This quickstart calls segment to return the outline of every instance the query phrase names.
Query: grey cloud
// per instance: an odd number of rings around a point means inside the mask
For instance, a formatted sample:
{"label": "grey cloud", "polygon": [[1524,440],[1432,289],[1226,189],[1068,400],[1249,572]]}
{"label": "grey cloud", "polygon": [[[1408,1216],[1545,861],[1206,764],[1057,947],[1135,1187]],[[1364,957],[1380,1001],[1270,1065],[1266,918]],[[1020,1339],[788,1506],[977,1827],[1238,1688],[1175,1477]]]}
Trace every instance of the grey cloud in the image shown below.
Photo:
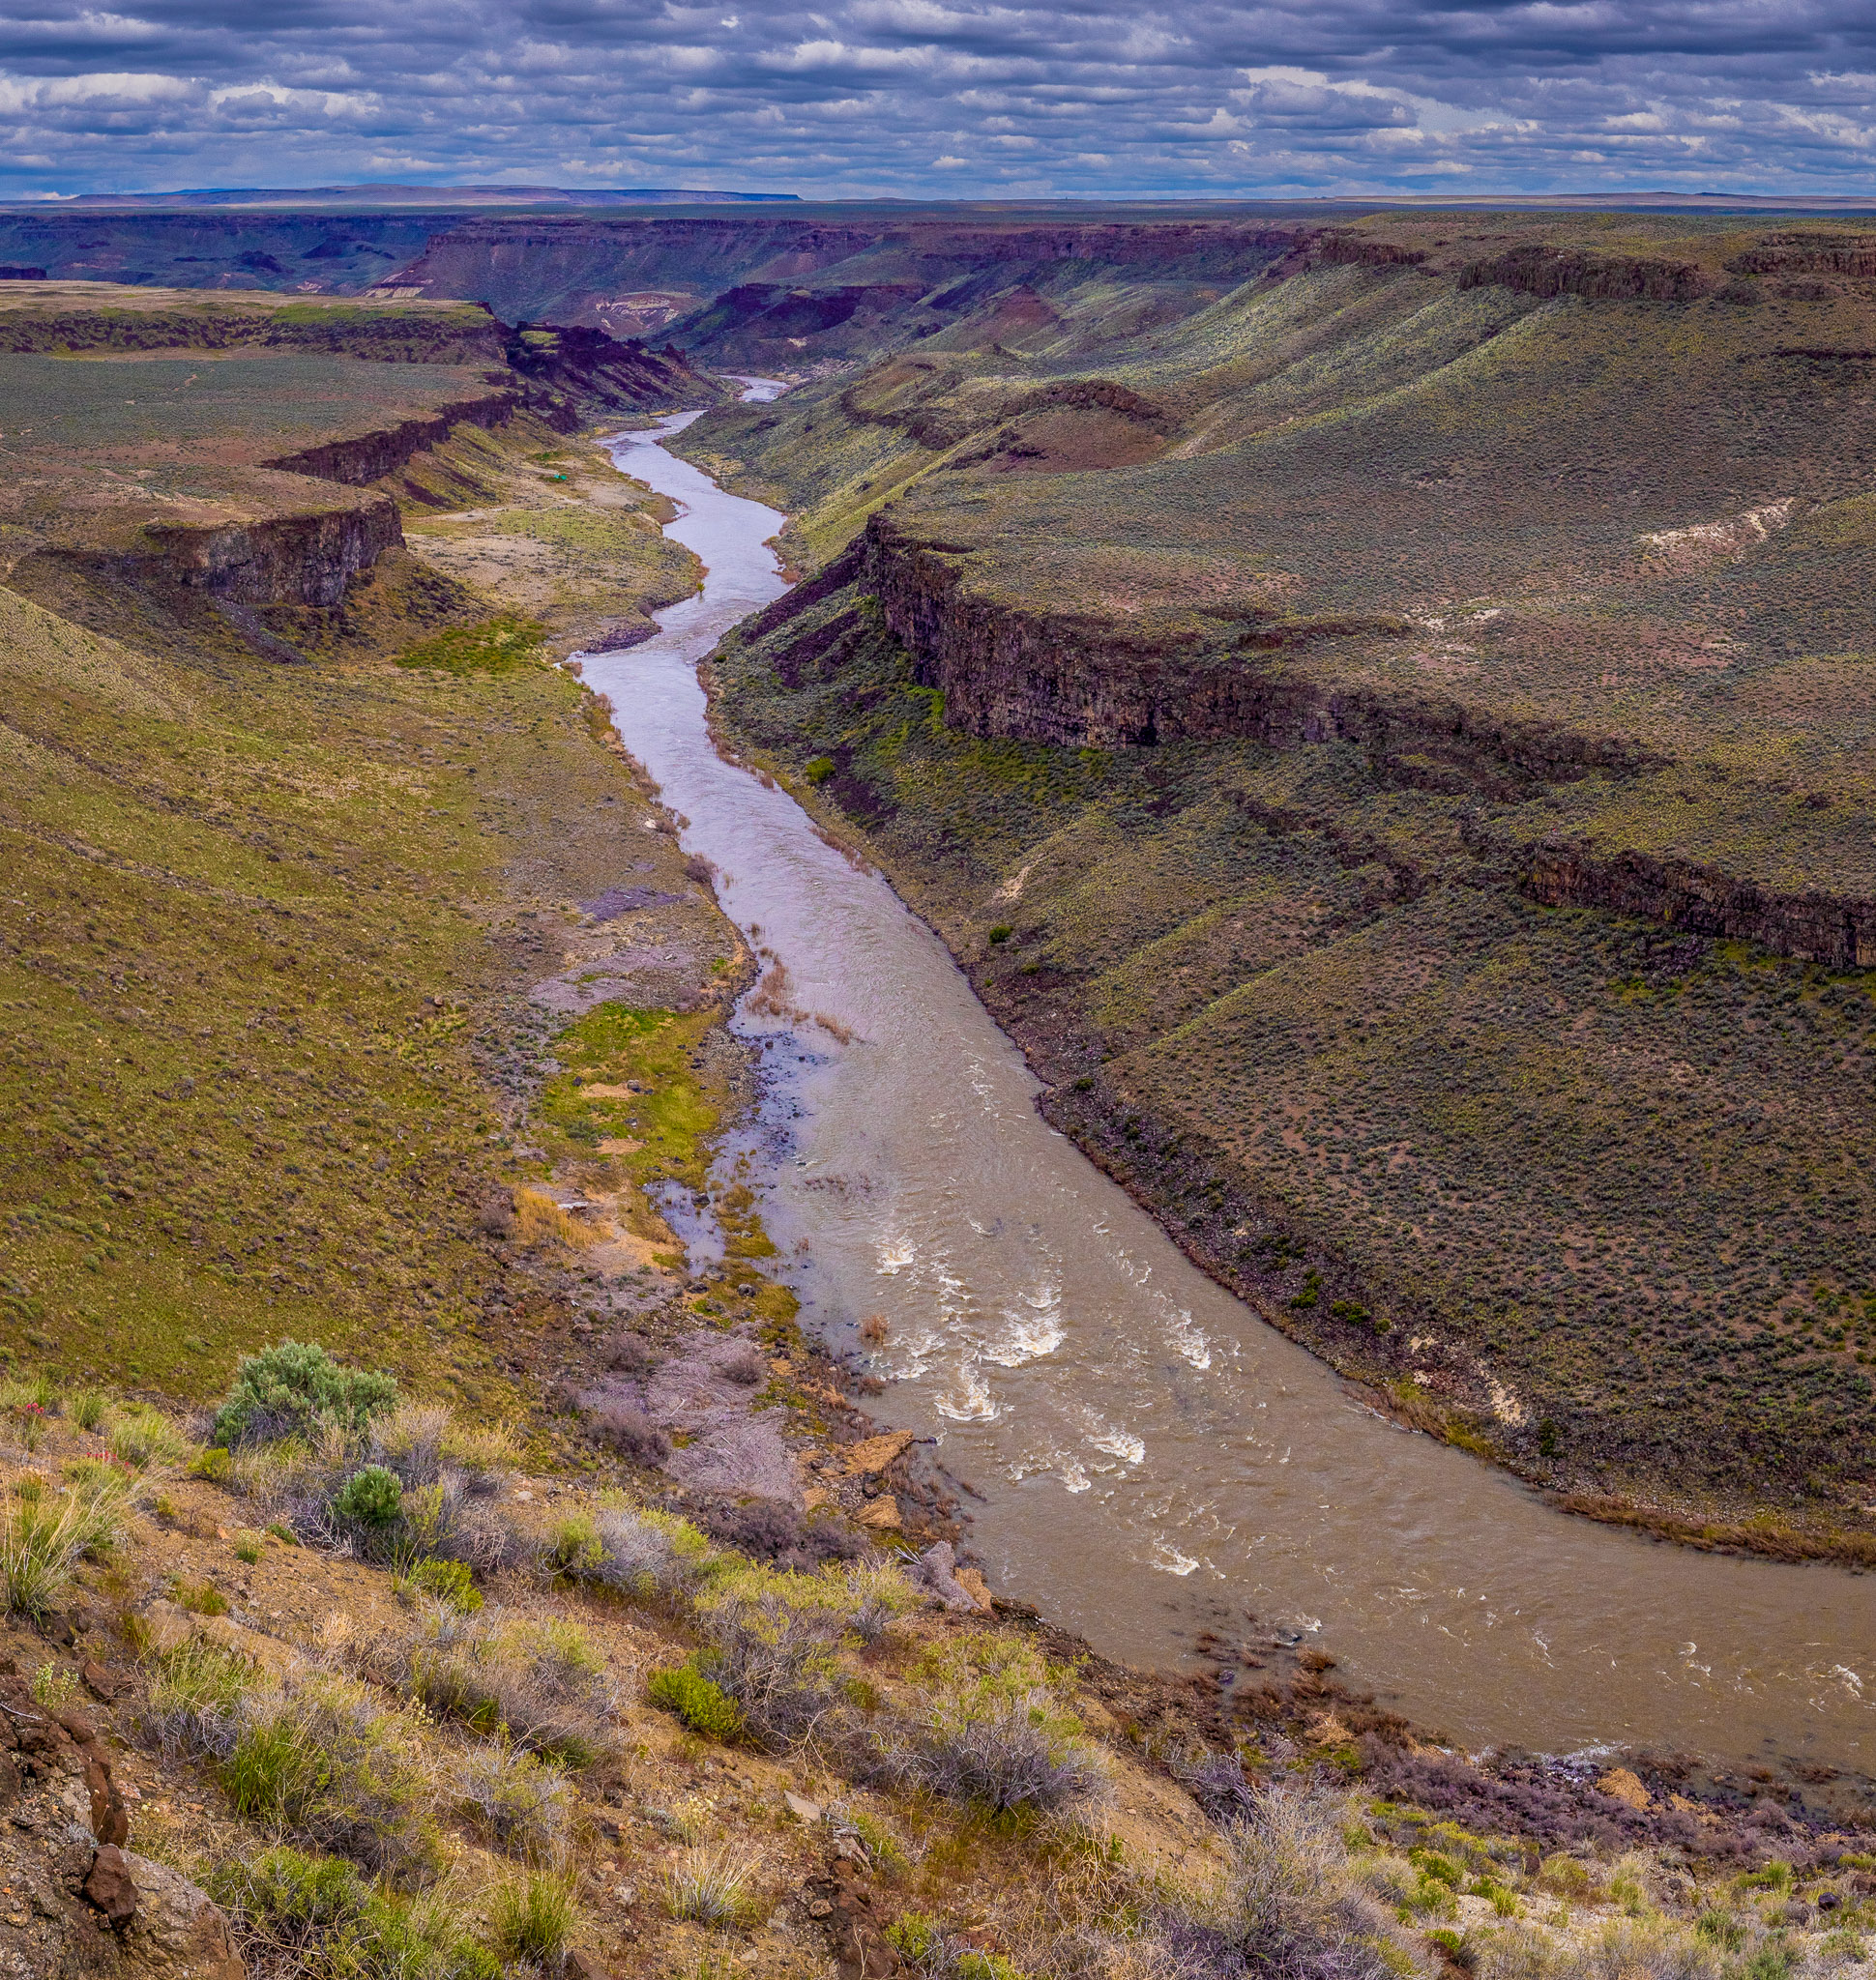
{"label": "grey cloud", "polygon": [[272,0],[264,15],[244,0],[173,0],[94,9],[41,0],[0,24],[0,184],[16,192],[236,183],[308,184],[368,177],[736,186],[821,194],[1366,192],[1399,189],[1863,190],[1876,159],[1876,17],[1865,4],[1729,0],[1520,0],[1520,4],[1169,5],[1156,12],[1095,0],[1065,9],[945,0],[847,0],[819,9],[627,0]]}

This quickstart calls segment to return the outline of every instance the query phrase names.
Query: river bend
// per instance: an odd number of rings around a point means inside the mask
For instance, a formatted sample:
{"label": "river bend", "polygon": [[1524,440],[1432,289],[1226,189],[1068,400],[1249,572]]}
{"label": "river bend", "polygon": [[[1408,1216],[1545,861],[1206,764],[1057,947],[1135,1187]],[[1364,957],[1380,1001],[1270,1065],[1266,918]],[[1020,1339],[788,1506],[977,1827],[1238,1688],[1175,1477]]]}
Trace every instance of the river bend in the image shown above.
{"label": "river bend", "polygon": [[722,868],[721,903],[753,943],[786,964],[794,1002],[854,1034],[739,1015],[767,1063],[765,1116],[748,1144],[766,1176],[765,1216],[813,1327],[842,1347],[876,1314],[887,1337],[869,1355],[890,1385],[872,1414],[941,1440],[946,1467],[981,1491],[972,1536],[994,1584],[1032,1601],[1105,1653],[1138,1663],[1177,1663],[1198,1626],[1310,1637],[1338,1660],[1343,1677],[1472,1748],[1509,1742],[1546,1752],[1641,1742],[1734,1761],[1804,1759],[1876,1772],[1876,1577],[1699,1554],[1559,1515],[1509,1476],[1361,1408],[1328,1370],[1196,1269],[1153,1221],[1034,1111],[1037,1083],[934,936],[884,884],[825,845],[794,801],[714,752],[695,667],[725,630],[785,589],[768,542],[784,518],[723,490],[659,442],[698,416],[685,413],[608,443],[620,467],[684,505],[670,531],[708,569],[702,594],[660,613],[660,635],[627,652],[584,657],[585,679],[611,702],[621,737],[689,821],[683,842]]}

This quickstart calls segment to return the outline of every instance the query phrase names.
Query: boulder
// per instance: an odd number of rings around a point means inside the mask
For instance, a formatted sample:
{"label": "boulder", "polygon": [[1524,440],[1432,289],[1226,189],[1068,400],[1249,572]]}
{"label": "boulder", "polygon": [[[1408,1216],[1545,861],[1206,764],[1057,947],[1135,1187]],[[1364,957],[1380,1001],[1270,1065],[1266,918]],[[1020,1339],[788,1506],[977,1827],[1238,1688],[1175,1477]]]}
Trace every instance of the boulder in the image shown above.
{"label": "boulder", "polygon": [[979,1612],[982,1614],[991,1614],[996,1606],[993,1595],[982,1572],[972,1567],[960,1567],[955,1572],[955,1581],[971,1597]]}
{"label": "boulder", "polygon": [[112,1929],[120,1932],[128,1926],[137,1911],[139,1899],[127,1857],[121,1848],[104,1843],[98,1848],[89,1873],[82,1887],[85,1899],[103,1914]]}
{"label": "boulder", "polygon": [[170,1651],[191,1642],[209,1643],[249,1659],[263,1674],[277,1680],[299,1674],[305,1667],[305,1658],[290,1645],[271,1636],[240,1624],[228,1616],[197,1616],[185,1611],[173,1602],[161,1597],[150,1601],[142,1612],[152,1648]]}
{"label": "boulder", "polygon": [[134,1973],[150,1980],[246,1980],[246,1966],[234,1945],[227,1919],[201,1889],[177,1871],[128,1851],[124,1853],[138,1893],[137,1914],[124,1934],[123,1948]]}
{"label": "boulder", "polygon": [[960,1584],[955,1571],[954,1550],[949,1541],[939,1541],[918,1556],[914,1571],[919,1581],[945,1609],[956,1612],[973,1612],[977,1606],[975,1599]]}

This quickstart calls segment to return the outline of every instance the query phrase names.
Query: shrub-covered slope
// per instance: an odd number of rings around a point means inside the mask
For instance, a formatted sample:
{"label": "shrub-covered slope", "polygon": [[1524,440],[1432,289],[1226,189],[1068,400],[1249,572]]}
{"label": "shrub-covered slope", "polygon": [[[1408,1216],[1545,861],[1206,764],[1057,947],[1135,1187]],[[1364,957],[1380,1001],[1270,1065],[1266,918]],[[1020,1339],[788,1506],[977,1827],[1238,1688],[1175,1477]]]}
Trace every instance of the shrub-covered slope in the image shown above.
{"label": "shrub-covered slope", "polygon": [[[1681,1980],[1866,1980],[1876,1895],[1865,1784],[1822,1765],[1710,1769],[1684,1756],[1451,1755],[1334,1680],[1326,1655],[1165,1678],[1107,1664],[956,1571],[949,1544],[889,1556],[842,1519],[823,1522],[819,1560],[778,1560],[751,1522],[733,1539],[670,1508],[643,1471],[525,1468],[505,1426],[459,1415],[300,1342],[245,1359],[219,1409],[186,1424],[145,1405],[40,1377],[0,1383],[0,1767],[11,1818],[0,1832],[0,1961],[20,1974],[187,1980],[539,1980],[865,1975],[880,1980],[1242,1980],[1246,1973],[1335,1972],[1358,1980],[1675,1975]],[[849,1414],[790,1394],[795,1361],[746,1350],[804,1469],[867,1470]],[[738,1324],[721,1314],[701,1327],[728,1347]],[[1221,1666],[1250,1654],[1210,1640]]]}
{"label": "shrub-covered slope", "polygon": [[1738,233],[1615,219],[1539,228],[1472,217],[1352,227],[1185,319],[1104,354],[923,347],[769,405],[708,415],[686,447],[792,502],[798,559],[825,572],[724,650],[718,674],[731,729],[836,804],[939,923],[1056,1089],[1049,1105],[1217,1271],[1413,1415],[1579,1492],[1637,1494],[1693,1529],[1769,1505],[1826,1544],[1861,1548],[1875,1450],[1876,1212],[1866,1175],[1876,891],[1865,763],[1875,649],[1861,543],[1870,464],[1866,274],[1828,228]]}

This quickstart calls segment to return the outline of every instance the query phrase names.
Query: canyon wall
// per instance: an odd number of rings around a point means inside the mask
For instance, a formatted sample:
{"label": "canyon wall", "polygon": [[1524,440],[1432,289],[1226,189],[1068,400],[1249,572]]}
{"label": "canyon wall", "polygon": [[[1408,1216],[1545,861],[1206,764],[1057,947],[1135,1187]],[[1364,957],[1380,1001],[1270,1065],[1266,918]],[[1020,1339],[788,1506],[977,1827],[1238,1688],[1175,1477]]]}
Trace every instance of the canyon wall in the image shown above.
{"label": "canyon wall", "polygon": [[456,424],[470,424],[487,428],[502,424],[514,411],[518,394],[503,388],[471,399],[444,405],[428,416],[409,419],[366,433],[335,439],[261,463],[268,468],[355,486],[363,486],[405,466],[418,453],[441,444]]}
{"label": "canyon wall", "polygon": [[67,293],[53,306],[0,310],[0,353],[255,348],[351,356],[381,362],[436,364],[502,364],[502,327],[476,306],[395,311],[319,303],[289,304],[283,308],[244,306],[240,298],[208,297],[177,306],[111,306],[103,300],[94,307]]}
{"label": "canyon wall", "polygon": [[151,524],[143,531],[167,573],[187,587],[205,590],[230,602],[247,605],[297,604],[331,607],[340,604],[353,578],[372,566],[385,551],[404,542],[397,508],[390,494],[376,493],[347,505],[207,526]]}
{"label": "canyon wall", "polygon": [[1585,906],[1651,919],[1702,936],[1750,942],[1777,953],[1836,968],[1876,968],[1876,901],[1809,889],[1782,892],[1705,864],[1654,857],[1629,850],[1601,854],[1564,844],[1524,847],[1518,859],[1525,891],[1549,906]]}
{"label": "canyon wall", "polygon": [[[1267,621],[1253,626],[1245,652],[1221,652],[1198,633],[1172,636],[1017,606],[974,592],[959,571],[956,552],[916,539],[880,513],[847,553],[750,628],[759,637],[847,583],[875,597],[887,626],[910,653],[918,684],[943,693],[947,724],[968,736],[1107,749],[1243,739],[1284,750],[1332,742],[1358,742],[1387,780],[1507,799],[1596,772],[1627,777],[1668,767],[1672,760],[1637,739],[1514,717],[1446,695],[1392,693],[1326,681],[1282,663],[1282,649],[1339,634],[1389,631],[1383,623]],[[1595,907],[1706,936],[1753,942],[1774,952],[1833,967],[1876,966],[1876,901],[1819,889],[1782,890],[1695,860],[1545,842],[1491,848],[1530,897],[1547,904]]]}
{"label": "canyon wall", "polygon": [[921,684],[944,692],[948,722],[970,735],[1099,747],[1249,738],[1282,749],[1330,741],[1363,742],[1377,755],[1430,745],[1489,759],[1514,776],[1546,779],[1600,769],[1633,772],[1667,761],[1635,739],[1575,731],[1555,722],[1520,720],[1441,695],[1383,695],[1372,688],[1335,685],[1281,665],[1281,652],[1358,633],[1394,635],[1408,631],[1407,622],[1385,618],[1255,619],[1233,654],[1199,632],[1132,631],[1106,619],[1068,617],[1008,604],[970,590],[944,547],[921,542],[882,514],[870,520],[848,568],[879,600],[889,626],[914,655]]}

